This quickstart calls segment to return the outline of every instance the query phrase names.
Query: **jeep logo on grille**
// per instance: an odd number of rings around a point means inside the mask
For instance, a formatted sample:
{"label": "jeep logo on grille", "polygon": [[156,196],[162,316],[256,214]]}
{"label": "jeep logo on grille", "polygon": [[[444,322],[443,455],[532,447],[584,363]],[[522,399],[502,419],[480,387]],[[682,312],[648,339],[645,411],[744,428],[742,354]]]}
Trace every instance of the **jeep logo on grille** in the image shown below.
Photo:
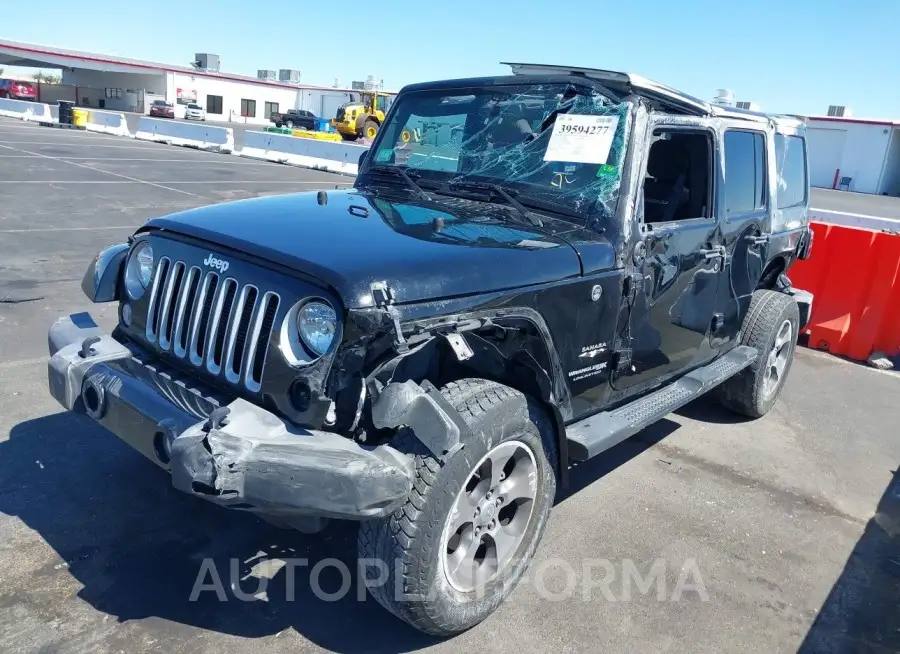
{"label": "jeep logo on grille", "polygon": [[230,265],[228,261],[215,257],[211,252],[203,263],[208,266],[219,270],[220,273],[224,274],[228,269]]}

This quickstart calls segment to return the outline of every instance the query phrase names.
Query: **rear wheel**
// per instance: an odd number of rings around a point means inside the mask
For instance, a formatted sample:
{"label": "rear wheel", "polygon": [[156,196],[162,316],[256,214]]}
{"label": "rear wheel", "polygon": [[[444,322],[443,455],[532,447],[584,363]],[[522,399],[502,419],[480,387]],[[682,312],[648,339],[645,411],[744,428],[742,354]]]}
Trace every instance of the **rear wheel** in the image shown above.
{"label": "rear wheel", "polygon": [[435,459],[410,431],[399,431],[395,445],[414,457],[417,473],[408,502],[388,518],[362,523],[359,536],[359,555],[365,565],[368,590],[382,606],[421,631],[446,637],[478,624],[496,610],[517,584],[534,556],[552,506],[556,488],[554,431],[546,414],[536,403],[514,389],[482,379],[468,379],[446,385],[441,392],[471,427],[474,439],[444,462]]}
{"label": "rear wheel", "polygon": [[774,406],[784,385],[793,362],[799,326],[799,309],[794,299],[785,294],[770,290],[757,290],[753,295],[742,329],[742,344],[756,348],[760,352],[757,361],[716,388],[715,395],[724,406],[738,413],[754,418],[762,417]]}

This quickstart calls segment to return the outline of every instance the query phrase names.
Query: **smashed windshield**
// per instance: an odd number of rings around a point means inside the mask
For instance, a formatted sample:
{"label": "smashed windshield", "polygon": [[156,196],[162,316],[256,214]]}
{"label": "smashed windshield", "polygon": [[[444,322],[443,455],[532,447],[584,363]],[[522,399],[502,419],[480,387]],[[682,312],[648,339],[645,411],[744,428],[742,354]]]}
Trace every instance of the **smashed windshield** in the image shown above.
{"label": "smashed windshield", "polygon": [[373,158],[373,164],[403,167],[423,185],[429,182],[498,184],[516,193],[516,198],[524,204],[551,206],[583,215],[591,214],[609,218],[615,213],[629,131],[630,104],[617,103],[591,88],[562,83],[479,87],[456,90],[415,91],[397,97],[395,113],[384,127]]}

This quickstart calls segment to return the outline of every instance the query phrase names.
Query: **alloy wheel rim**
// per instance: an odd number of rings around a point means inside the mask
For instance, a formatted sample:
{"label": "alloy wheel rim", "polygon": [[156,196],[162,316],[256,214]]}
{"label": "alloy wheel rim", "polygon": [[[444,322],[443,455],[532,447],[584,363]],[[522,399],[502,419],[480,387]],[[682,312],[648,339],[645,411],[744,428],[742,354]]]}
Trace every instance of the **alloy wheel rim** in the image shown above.
{"label": "alloy wheel rim", "polygon": [[764,379],[764,395],[768,399],[776,392],[783,381],[793,344],[793,328],[790,320],[784,320],[777,333],[773,347],[767,355],[766,368]]}
{"label": "alloy wheel rim", "polygon": [[522,442],[513,440],[502,443],[490,450],[472,469],[456,498],[445,525],[441,543],[441,564],[448,582],[459,592],[469,592],[490,582],[508,567],[519,548],[531,522],[535,509],[537,486],[537,464],[532,450]]}

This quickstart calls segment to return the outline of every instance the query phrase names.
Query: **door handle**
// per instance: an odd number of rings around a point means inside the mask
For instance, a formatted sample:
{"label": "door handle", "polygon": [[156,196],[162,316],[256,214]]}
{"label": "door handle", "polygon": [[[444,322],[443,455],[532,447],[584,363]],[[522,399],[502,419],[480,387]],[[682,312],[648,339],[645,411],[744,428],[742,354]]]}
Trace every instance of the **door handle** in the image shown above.
{"label": "door handle", "polygon": [[700,249],[699,252],[704,258],[708,260],[713,259],[720,258],[724,259],[726,256],[726,251],[724,246],[719,245],[708,249]]}
{"label": "door handle", "polygon": [[763,245],[768,243],[770,238],[769,234],[764,233],[757,236],[751,235],[746,236],[745,240],[753,245]]}

